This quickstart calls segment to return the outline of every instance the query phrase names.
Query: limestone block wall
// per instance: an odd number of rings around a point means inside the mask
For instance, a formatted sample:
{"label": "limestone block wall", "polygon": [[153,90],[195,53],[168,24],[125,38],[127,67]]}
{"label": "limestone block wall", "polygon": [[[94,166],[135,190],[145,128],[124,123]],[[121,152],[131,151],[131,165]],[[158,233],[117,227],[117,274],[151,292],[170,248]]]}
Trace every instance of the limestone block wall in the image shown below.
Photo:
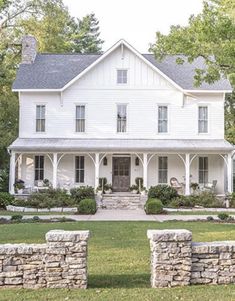
{"label": "limestone block wall", "polygon": [[73,231],[53,230],[46,233],[46,244],[4,244],[0,245],[0,287],[12,287],[14,286],[26,288],[83,288],[83,289],[87,288],[87,244],[89,237],[89,231]]}
{"label": "limestone block wall", "polygon": [[148,230],[147,236],[150,240],[151,258],[151,287],[166,287],[181,286],[193,284],[224,284],[235,283],[235,241],[213,242],[209,242],[192,243],[192,232],[185,230]]}

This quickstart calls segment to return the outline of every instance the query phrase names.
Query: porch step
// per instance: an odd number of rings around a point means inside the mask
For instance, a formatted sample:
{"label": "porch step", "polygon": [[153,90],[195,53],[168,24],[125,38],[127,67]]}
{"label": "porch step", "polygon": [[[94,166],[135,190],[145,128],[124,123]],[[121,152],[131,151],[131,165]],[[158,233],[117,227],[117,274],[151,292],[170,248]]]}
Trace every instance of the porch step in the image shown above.
{"label": "porch step", "polygon": [[102,196],[101,205],[100,207],[104,209],[121,209],[125,210],[129,209],[134,210],[139,209],[143,209],[147,198],[146,196],[136,195],[137,194],[123,193],[118,194],[114,193],[116,194],[105,194]]}

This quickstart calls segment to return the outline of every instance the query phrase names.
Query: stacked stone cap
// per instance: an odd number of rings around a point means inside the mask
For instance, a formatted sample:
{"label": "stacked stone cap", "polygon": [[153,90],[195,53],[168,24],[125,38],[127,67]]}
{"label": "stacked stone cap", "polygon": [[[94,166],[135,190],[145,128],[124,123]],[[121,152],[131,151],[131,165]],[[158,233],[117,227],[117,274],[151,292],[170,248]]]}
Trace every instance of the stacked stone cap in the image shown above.
{"label": "stacked stone cap", "polygon": [[173,230],[169,229],[166,229],[162,230],[148,230],[147,233],[147,238],[153,241],[159,241],[157,242],[164,241],[171,241],[175,242],[184,241],[188,241],[192,240],[192,232],[189,231],[184,229],[179,229]]}
{"label": "stacked stone cap", "polygon": [[88,240],[90,236],[90,232],[88,231],[74,231],[56,230],[52,230],[46,233],[46,241],[49,242],[73,242],[86,241]]}
{"label": "stacked stone cap", "polygon": [[21,243],[19,244],[0,244],[0,254],[3,255],[16,255],[21,254],[28,255],[32,254],[36,252],[40,252],[41,253],[45,252],[47,245],[45,244],[27,244]]}
{"label": "stacked stone cap", "polygon": [[218,241],[216,242],[193,242],[192,245],[192,252],[195,253],[200,254],[204,254],[208,253],[211,254],[215,254],[223,252],[235,252],[235,241]]}

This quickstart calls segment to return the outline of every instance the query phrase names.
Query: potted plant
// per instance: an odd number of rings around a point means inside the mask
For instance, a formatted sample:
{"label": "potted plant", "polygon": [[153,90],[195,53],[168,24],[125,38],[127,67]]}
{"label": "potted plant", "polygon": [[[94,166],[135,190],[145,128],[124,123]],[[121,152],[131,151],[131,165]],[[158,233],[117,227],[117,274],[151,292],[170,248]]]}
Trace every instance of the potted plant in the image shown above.
{"label": "potted plant", "polygon": [[16,193],[21,194],[23,193],[23,189],[25,188],[24,182],[25,183],[23,180],[19,179],[14,183],[15,191]]}
{"label": "potted plant", "polygon": [[138,193],[140,193],[142,188],[143,188],[143,178],[139,177],[137,177],[136,179],[135,177],[135,182],[137,187]]}
{"label": "potted plant", "polygon": [[140,192],[141,195],[145,196],[147,192],[147,189],[145,187],[141,187]]}
{"label": "potted plant", "polygon": [[112,185],[111,184],[108,184],[104,185],[104,193],[107,194],[111,194],[112,192]]}
{"label": "potted plant", "polygon": [[48,179],[44,179],[43,182],[43,186],[46,187],[50,187],[50,181]]}
{"label": "potted plant", "polygon": [[191,189],[192,188],[194,194],[199,187],[199,184],[197,183],[193,183],[193,181],[190,185]]}
{"label": "potted plant", "polygon": [[103,192],[103,190],[101,186],[99,186],[98,188],[97,186],[96,192],[98,196],[101,196]]}
{"label": "potted plant", "polygon": [[134,185],[130,186],[130,189],[131,193],[136,194],[138,193],[138,186],[137,185]]}

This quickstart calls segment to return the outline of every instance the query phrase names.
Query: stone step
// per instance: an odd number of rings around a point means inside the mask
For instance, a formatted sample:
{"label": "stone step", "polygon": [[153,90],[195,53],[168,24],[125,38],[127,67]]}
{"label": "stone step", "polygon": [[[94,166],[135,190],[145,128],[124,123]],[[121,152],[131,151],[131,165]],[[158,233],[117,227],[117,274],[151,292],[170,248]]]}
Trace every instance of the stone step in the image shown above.
{"label": "stone step", "polygon": [[121,195],[113,194],[107,194],[102,196],[102,199],[100,204],[100,208],[107,209],[129,209],[134,210],[139,209],[143,209],[147,198],[146,196],[139,195],[133,194],[135,195],[129,194],[130,195],[120,194]]}

